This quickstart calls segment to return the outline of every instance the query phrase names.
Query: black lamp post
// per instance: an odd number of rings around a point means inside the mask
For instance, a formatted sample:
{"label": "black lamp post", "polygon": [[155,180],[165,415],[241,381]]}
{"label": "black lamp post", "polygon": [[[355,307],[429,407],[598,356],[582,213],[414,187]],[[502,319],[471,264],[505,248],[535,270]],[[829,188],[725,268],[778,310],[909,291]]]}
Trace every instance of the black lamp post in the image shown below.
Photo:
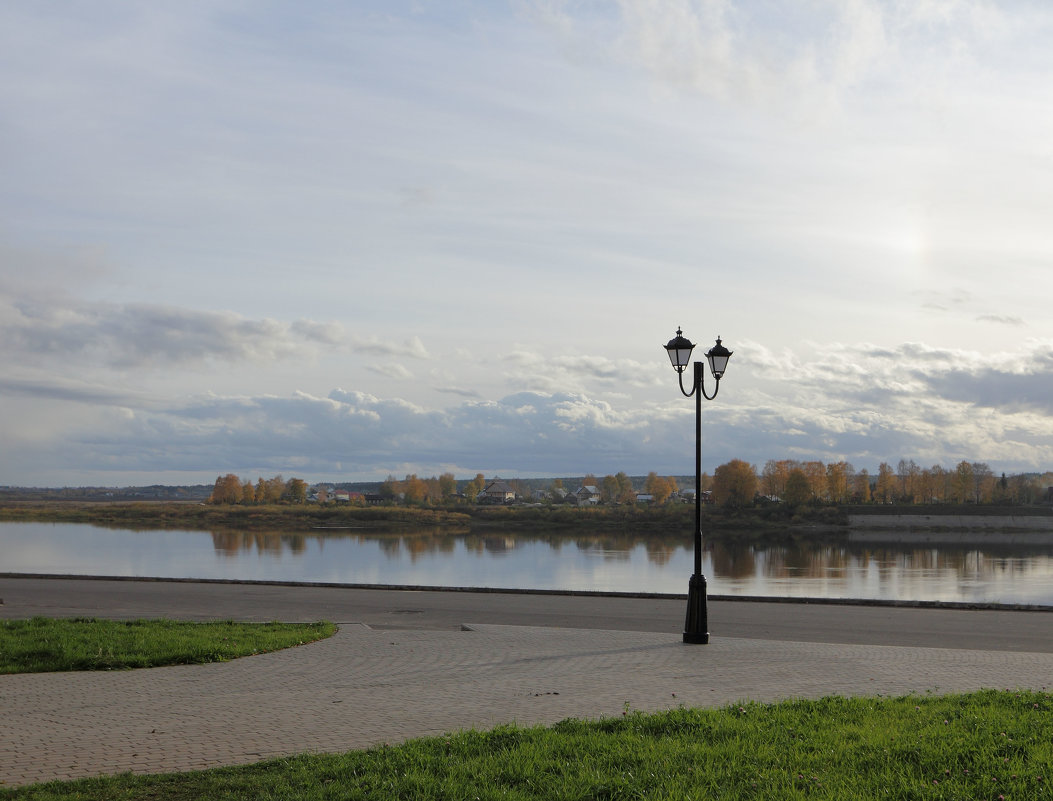
{"label": "black lamp post", "polygon": [[681,391],[687,397],[696,396],[695,519],[694,546],[694,572],[689,583],[688,603],[683,641],[692,644],[709,644],[707,611],[706,580],[702,572],[701,491],[701,397],[711,400],[715,398],[719,390],[719,383],[732,353],[725,348],[718,336],[715,346],[705,353],[715,380],[715,387],[711,396],[704,390],[704,370],[702,361],[695,361],[692,387],[690,392],[684,388],[683,373],[689,363],[694,344],[683,336],[679,327],[674,338],[665,345],[672,365],[678,374]]}

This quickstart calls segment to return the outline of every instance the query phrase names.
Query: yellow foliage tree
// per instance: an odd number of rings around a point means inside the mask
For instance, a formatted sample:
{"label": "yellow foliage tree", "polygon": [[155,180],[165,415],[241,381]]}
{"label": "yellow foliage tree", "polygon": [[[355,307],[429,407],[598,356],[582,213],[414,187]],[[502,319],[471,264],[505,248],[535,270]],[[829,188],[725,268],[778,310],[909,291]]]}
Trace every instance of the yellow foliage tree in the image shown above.
{"label": "yellow foliage tree", "polygon": [[715,502],[724,506],[739,507],[747,506],[752,504],[756,495],[758,482],[754,468],[748,463],[738,459],[734,459],[729,462],[718,467],[715,471],[713,479],[713,493]]}
{"label": "yellow foliage tree", "polygon": [[242,498],[242,484],[238,476],[228,472],[225,476],[217,477],[213,490],[210,496],[209,502],[216,504],[236,504],[240,502]]}

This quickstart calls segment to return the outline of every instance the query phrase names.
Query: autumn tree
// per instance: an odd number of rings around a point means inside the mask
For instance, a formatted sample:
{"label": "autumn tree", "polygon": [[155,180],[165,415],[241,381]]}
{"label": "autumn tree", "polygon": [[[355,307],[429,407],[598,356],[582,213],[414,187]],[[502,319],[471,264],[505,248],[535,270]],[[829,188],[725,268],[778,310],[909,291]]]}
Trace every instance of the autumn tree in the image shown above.
{"label": "autumn tree", "polygon": [[263,481],[263,496],[262,501],[258,492],[256,501],[269,504],[275,504],[280,502],[286,489],[286,483],[283,477],[279,474],[273,478]]}
{"label": "autumn tree", "polygon": [[785,491],[786,483],[790,470],[797,466],[795,462],[788,460],[768,460],[763,468],[761,478],[761,493],[773,500],[781,498]]}
{"label": "autumn tree", "polygon": [[973,497],[974,503],[990,503],[994,495],[996,480],[992,470],[987,463],[980,462],[972,463],[973,473]]}
{"label": "autumn tree", "polygon": [[931,487],[930,502],[934,502],[941,503],[948,502],[953,498],[954,494],[953,486],[954,474],[937,464],[932,466],[929,470],[930,475]]}
{"label": "autumn tree", "polygon": [[396,501],[400,492],[400,483],[395,476],[389,474],[379,488],[378,493],[385,502],[392,502]]}
{"label": "autumn tree", "polygon": [[896,477],[893,469],[887,462],[883,462],[879,465],[878,476],[874,491],[875,499],[882,503],[888,503],[895,497],[896,485]]}
{"label": "autumn tree", "polygon": [[283,493],[283,499],[293,503],[301,504],[306,502],[308,485],[306,481],[298,478],[291,478],[285,484],[285,489]]}
{"label": "autumn tree", "polygon": [[[1010,496],[1013,502],[1023,504],[1032,504],[1039,500],[1043,494],[1042,490],[1044,486],[1053,486],[1044,482],[1043,476],[1036,479],[1023,475],[1014,475],[1009,479],[1010,491]],[[1053,476],[1048,480],[1053,481]]]}
{"label": "autumn tree", "polygon": [[793,468],[788,474],[782,495],[783,502],[792,507],[799,506],[808,502],[812,497],[811,487],[806,474],[801,468]]}
{"label": "autumn tree", "polygon": [[757,477],[753,467],[748,463],[738,459],[734,459],[729,462],[719,466],[714,473],[713,482],[714,501],[724,506],[737,507],[752,505],[757,491]]}
{"label": "autumn tree", "polygon": [[958,503],[963,504],[970,502],[972,500],[974,488],[974,474],[972,464],[965,460],[961,460],[955,469],[954,493]]}
{"label": "autumn tree", "polygon": [[936,481],[930,468],[922,468],[917,479],[917,493],[915,502],[924,504],[933,503],[935,498],[935,487]]}
{"label": "autumn tree", "polygon": [[907,489],[906,496],[911,501],[917,503],[921,496],[921,478],[922,470],[912,459],[907,461],[906,469],[907,481]]}
{"label": "autumn tree", "polygon": [[871,499],[871,495],[870,476],[868,470],[864,468],[853,477],[853,497],[857,503],[869,503]]}
{"label": "autumn tree", "polygon": [[214,487],[208,502],[215,504],[236,504],[240,502],[242,498],[242,484],[238,476],[228,472],[225,476],[217,477]]}
{"label": "autumn tree", "polygon": [[836,463],[827,464],[827,485],[826,490],[829,502],[838,504],[847,502],[849,498],[849,477],[853,471],[852,466],[843,460]]}
{"label": "autumn tree", "polygon": [[636,493],[631,480],[627,474],[623,471],[619,471],[615,476],[618,485],[617,500],[620,503],[634,503],[636,498]]}
{"label": "autumn tree", "polygon": [[448,472],[440,475],[438,480],[439,486],[439,493],[442,500],[447,501],[457,494],[457,483],[454,474]]}
{"label": "autumn tree", "polygon": [[418,478],[416,474],[409,474],[401,483],[401,491],[403,495],[403,502],[407,504],[419,504],[423,503],[426,497],[426,486],[424,481]]}
{"label": "autumn tree", "polygon": [[477,473],[475,477],[465,485],[464,493],[468,501],[474,503],[481,492],[485,489],[486,485],[485,476],[481,473]]}
{"label": "autumn tree", "polygon": [[817,460],[804,462],[801,467],[808,479],[813,499],[820,499],[824,497],[826,493],[826,467],[822,462]]}
{"label": "autumn tree", "polygon": [[618,482],[614,475],[608,475],[603,478],[600,488],[601,496],[601,501],[606,504],[614,504],[618,496]]}
{"label": "autumn tree", "polygon": [[900,497],[904,502],[912,503],[916,502],[919,495],[919,490],[918,481],[920,474],[920,469],[913,459],[909,460],[904,459],[900,459],[897,466],[897,471],[900,482]]}
{"label": "autumn tree", "polygon": [[253,504],[255,501],[255,487],[251,481],[246,481],[242,486],[242,491],[241,504]]}
{"label": "autumn tree", "polygon": [[651,471],[646,478],[644,486],[644,492],[652,496],[656,504],[664,504],[669,498],[674,490],[669,480],[658,476],[655,472]]}

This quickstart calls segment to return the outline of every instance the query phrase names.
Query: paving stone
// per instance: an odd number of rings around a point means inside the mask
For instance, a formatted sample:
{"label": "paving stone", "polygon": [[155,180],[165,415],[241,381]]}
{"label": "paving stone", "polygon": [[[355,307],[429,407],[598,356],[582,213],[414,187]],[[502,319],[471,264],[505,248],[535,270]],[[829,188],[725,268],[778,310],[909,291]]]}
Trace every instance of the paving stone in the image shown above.
{"label": "paving stone", "polygon": [[501,723],[550,724],[567,717],[595,718],[621,715],[626,708],[643,711],[829,695],[943,693],[992,688],[1042,688],[1053,685],[1053,654],[794,642],[714,637],[709,646],[686,646],[667,634],[478,624],[467,621],[465,631],[374,630],[350,623],[328,640],[284,651],[218,664],[116,672],[0,675],[0,706],[5,716],[0,732],[0,786],[128,770],[149,773],[248,763],[271,757],[307,752],[335,752],[467,728],[489,728]]}

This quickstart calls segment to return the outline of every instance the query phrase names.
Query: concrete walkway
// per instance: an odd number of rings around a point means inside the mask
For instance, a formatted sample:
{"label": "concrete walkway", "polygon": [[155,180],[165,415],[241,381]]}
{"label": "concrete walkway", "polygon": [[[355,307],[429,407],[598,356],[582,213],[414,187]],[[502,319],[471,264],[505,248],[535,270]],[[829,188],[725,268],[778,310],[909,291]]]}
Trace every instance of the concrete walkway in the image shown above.
{"label": "concrete walkway", "polygon": [[[344,619],[336,636],[319,643],[227,663],[130,671],[0,676],[0,787],[126,771],[153,773],[246,763],[303,752],[335,752],[471,727],[487,728],[502,723],[552,723],[569,716],[591,718],[620,715],[625,707],[646,711],[688,706],[723,705],[745,699],[761,701],[840,694],[946,693],[995,687],[1042,689],[1053,685],[1053,653],[1043,653],[715,637],[709,646],[685,646],[667,633],[508,625],[463,621],[463,630],[380,629]],[[4,617],[21,617],[8,600],[2,608]]]}

